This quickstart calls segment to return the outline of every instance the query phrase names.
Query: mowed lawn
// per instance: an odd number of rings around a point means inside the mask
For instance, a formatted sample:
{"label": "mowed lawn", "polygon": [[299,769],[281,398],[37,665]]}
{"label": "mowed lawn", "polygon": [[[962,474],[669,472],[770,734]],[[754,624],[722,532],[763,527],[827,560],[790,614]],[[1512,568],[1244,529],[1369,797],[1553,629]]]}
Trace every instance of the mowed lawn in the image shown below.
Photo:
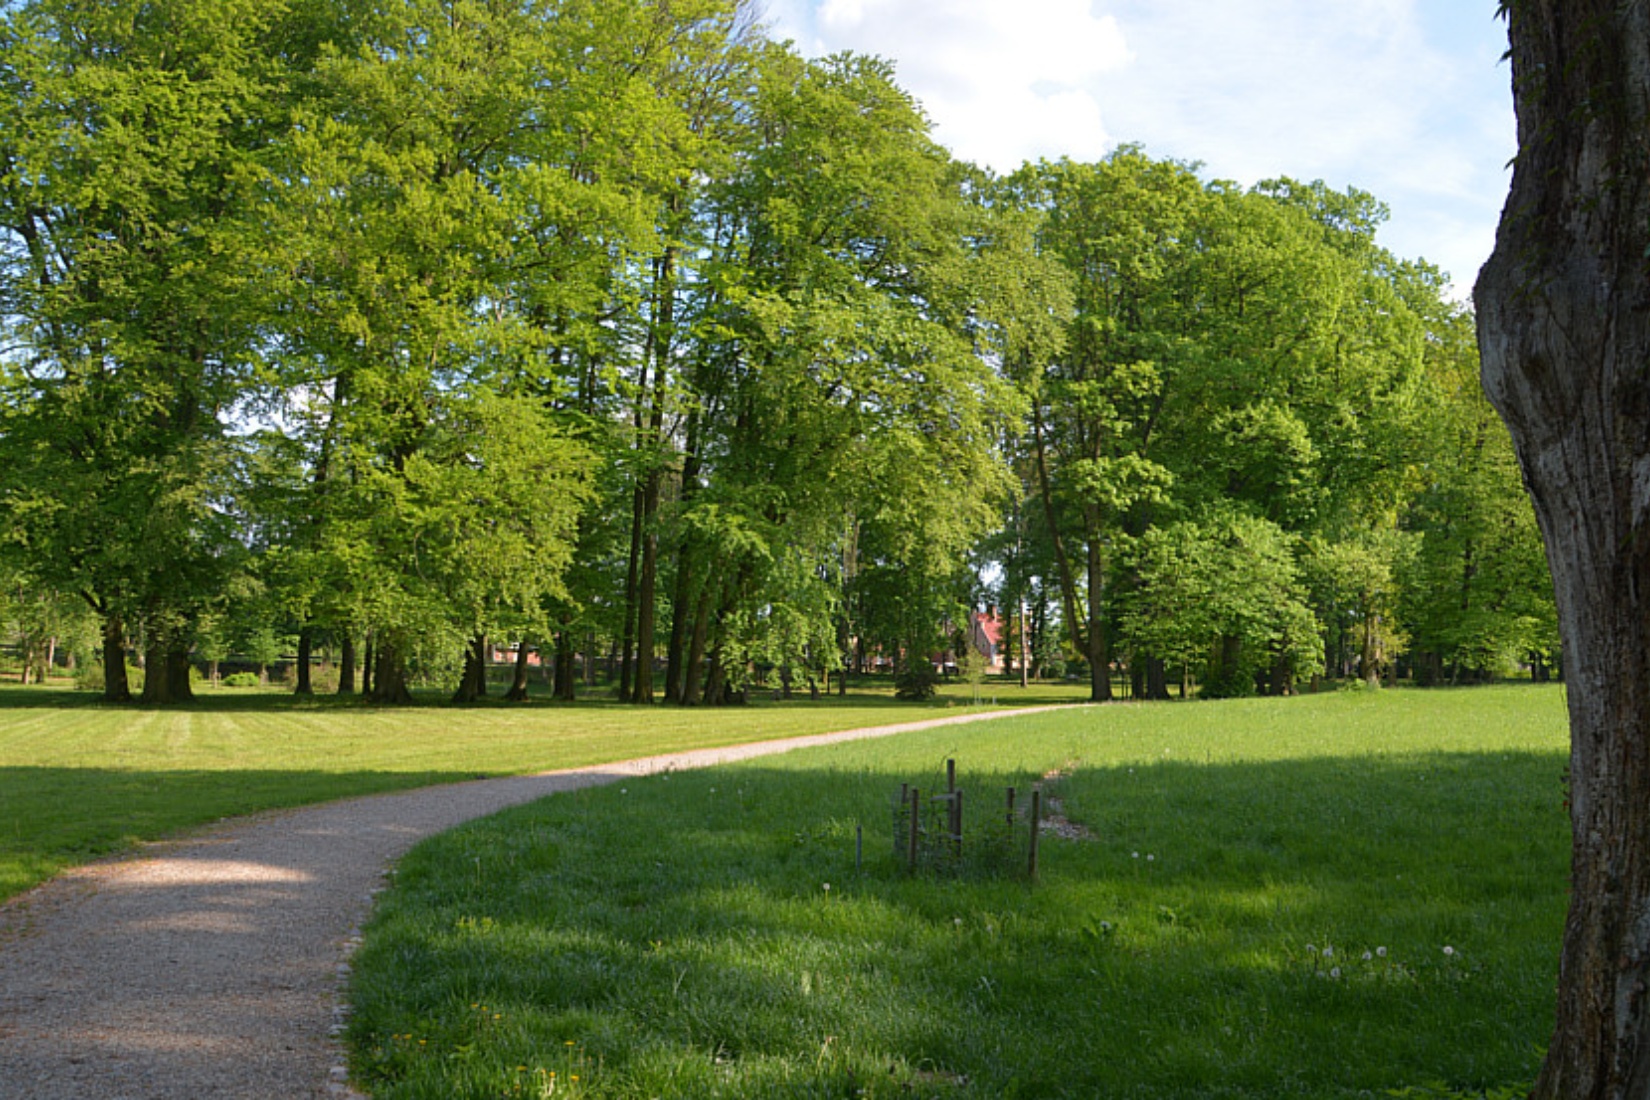
{"label": "mowed lawn", "polygon": [[[489,703],[460,709],[435,703],[407,708],[375,708],[335,697],[301,701],[282,691],[206,690],[194,705],[170,709],[102,706],[93,695],[55,688],[0,688],[0,900],[18,894],[69,866],[224,817],[345,797],[492,775],[550,770],[689,749],[817,733],[957,713],[974,695],[968,685],[953,685],[931,705],[897,704],[886,691],[775,703],[765,697],[751,706],[716,710],[621,706],[611,703]],[[997,705],[1068,701],[1080,694],[1074,686],[1034,686],[1023,693],[1016,685],[996,688]]]}
{"label": "mowed lawn", "polygon": [[[405,858],[354,959],[353,1073],[378,1099],[506,1097],[859,1098],[1513,1097],[1531,1082],[1548,1035],[1568,875],[1563,688],[1512,686],[1451,691],[1350,693],[1293,699],[1081,708],[855,743],[553,797],[428,840]],[[1043,841],[1039,880],[1026,880],[1018,848],[966,856],[955,870],[908,875],[896,855],[891,800],[901,781],[940,788],[946,758],[954,758],[977,821],[1003,818],[1003,787],[1043,781],[1074,829]]]}

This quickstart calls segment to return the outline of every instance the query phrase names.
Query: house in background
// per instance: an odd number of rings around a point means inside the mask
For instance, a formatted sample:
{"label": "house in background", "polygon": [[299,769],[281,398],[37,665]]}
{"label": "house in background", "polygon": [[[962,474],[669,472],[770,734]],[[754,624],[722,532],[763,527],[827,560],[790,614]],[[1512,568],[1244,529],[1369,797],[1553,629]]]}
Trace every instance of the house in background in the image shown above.
{"label": "house in background", "polygon": [[974,649],[984,657],[988,674],[1000,674],[1005,670],[1004,651],[1009,632],[1009,622],[1000,616],[996,607],[992,605],[983,612],[973,612],[970,616],[970,642]]}

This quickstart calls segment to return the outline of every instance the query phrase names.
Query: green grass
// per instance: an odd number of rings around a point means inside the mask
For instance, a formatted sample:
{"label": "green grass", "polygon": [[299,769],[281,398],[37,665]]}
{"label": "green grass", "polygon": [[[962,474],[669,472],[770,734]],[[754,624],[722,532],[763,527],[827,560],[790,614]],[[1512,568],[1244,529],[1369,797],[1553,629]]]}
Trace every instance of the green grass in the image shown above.
{"label": "green grass", "polygon": [[[1532,1079],[1548,1034],[1567,873],[1562,688],[1510,687],[1087,709],[918,733],[559,796],[479,822],[421,845],[405,859],[354,960],[353,1072],[379,1099],[517,1097],[692,1098],[911,1097],[1004,1098],[1380,1097],[1407,1088],[1415,1095],[1508,1095]],[[1045,840],[1039,882],[966,862],[959,874],[907,877],[893,854],[890,795],[905,780],[933,790],[952,756],[976,808],[1059,767],[1052,791],[1092,840]],[[864,826],[867,860],[855,870],[855,827]]]}
{"label": "green grass", "polygon": [[[822,732],[934,715],[963,703],[967,685],[952,685],[933,708],[894,702],[889,689],[812,702],[807,698],[718,710],[628,707],[609,703],[443,706],[379,709],[331,696],[302,701],[279,689],[203,690],[197,704],[173,709],[102,706],[91,695],[53,687],[0,687],[0,901],[29,888],[69,866],[231,815],[482,776],[556,769],[694,748]],[[1002,705],[1072,699],[1081,689],[1058,685],[996,691]]]}

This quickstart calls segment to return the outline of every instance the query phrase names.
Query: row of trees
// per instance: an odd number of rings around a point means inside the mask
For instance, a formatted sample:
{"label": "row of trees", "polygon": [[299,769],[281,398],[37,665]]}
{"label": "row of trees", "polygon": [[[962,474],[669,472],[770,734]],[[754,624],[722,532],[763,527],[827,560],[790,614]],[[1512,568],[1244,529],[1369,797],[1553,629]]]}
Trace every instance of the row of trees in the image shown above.
{"label": "row of trees", "polygon": [[572,693],[576,652],[613,651],[623,698],[691,703],[735,700],[756,667],[827,676],[876,652],[922,662],[977,599],[1007,607],[1041,659],[1076,658],[1103,699],[1121,667],[1151,696],[1192,675],[1210,692],[1284,691],[1327,667],[1372,676],[1403,653],[1423,678],[1467,677],[1551,651],[1553,613],[1539,544],[1504,433],[1478,391],[1470,316],[1447,300],[1438,272],[1393,258],[1374,242],[1384,212],[1370,196],[1281,180],[1245,190],[1127,147],[1094,164],[1042,163],[1001,178],[952,159],[883,61],[846,55],[813,62],[772,40],[730,0],[145,0],[30,0],[3,5],[0,46],[0,559],[14,603],[78,601],[97,621],[109,700],[127,699],[124,653],[141,637],[147,701],[188,697],[190,663],[296,636],[301,691],[317,643],[337,648],[344,689],[405,701],[412,673],[451,669],[463,698],[481,693],[488,638],[528,642],[554,657],[558,694]]}

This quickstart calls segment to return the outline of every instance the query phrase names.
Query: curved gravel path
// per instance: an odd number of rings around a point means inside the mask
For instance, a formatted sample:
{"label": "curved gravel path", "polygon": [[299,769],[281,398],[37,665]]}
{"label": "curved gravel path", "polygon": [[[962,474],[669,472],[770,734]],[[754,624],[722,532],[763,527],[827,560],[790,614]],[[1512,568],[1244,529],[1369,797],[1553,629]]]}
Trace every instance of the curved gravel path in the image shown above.
{"label": "curved gravel path", "polygon": [[348,1097],[337,1036],[345,1011],[340,998],[349,954],[388,864],[419,840],[472,819],[546,795],[672,769],[698,768],[811,746],[1034,712],[1026,708],[697,751],[530,776],[486,780],[363,798],[239,819],[186,839],[147,845],[142,855],[77,868],[0,908],[0,1098],[7,1100],[178,1100]]}

